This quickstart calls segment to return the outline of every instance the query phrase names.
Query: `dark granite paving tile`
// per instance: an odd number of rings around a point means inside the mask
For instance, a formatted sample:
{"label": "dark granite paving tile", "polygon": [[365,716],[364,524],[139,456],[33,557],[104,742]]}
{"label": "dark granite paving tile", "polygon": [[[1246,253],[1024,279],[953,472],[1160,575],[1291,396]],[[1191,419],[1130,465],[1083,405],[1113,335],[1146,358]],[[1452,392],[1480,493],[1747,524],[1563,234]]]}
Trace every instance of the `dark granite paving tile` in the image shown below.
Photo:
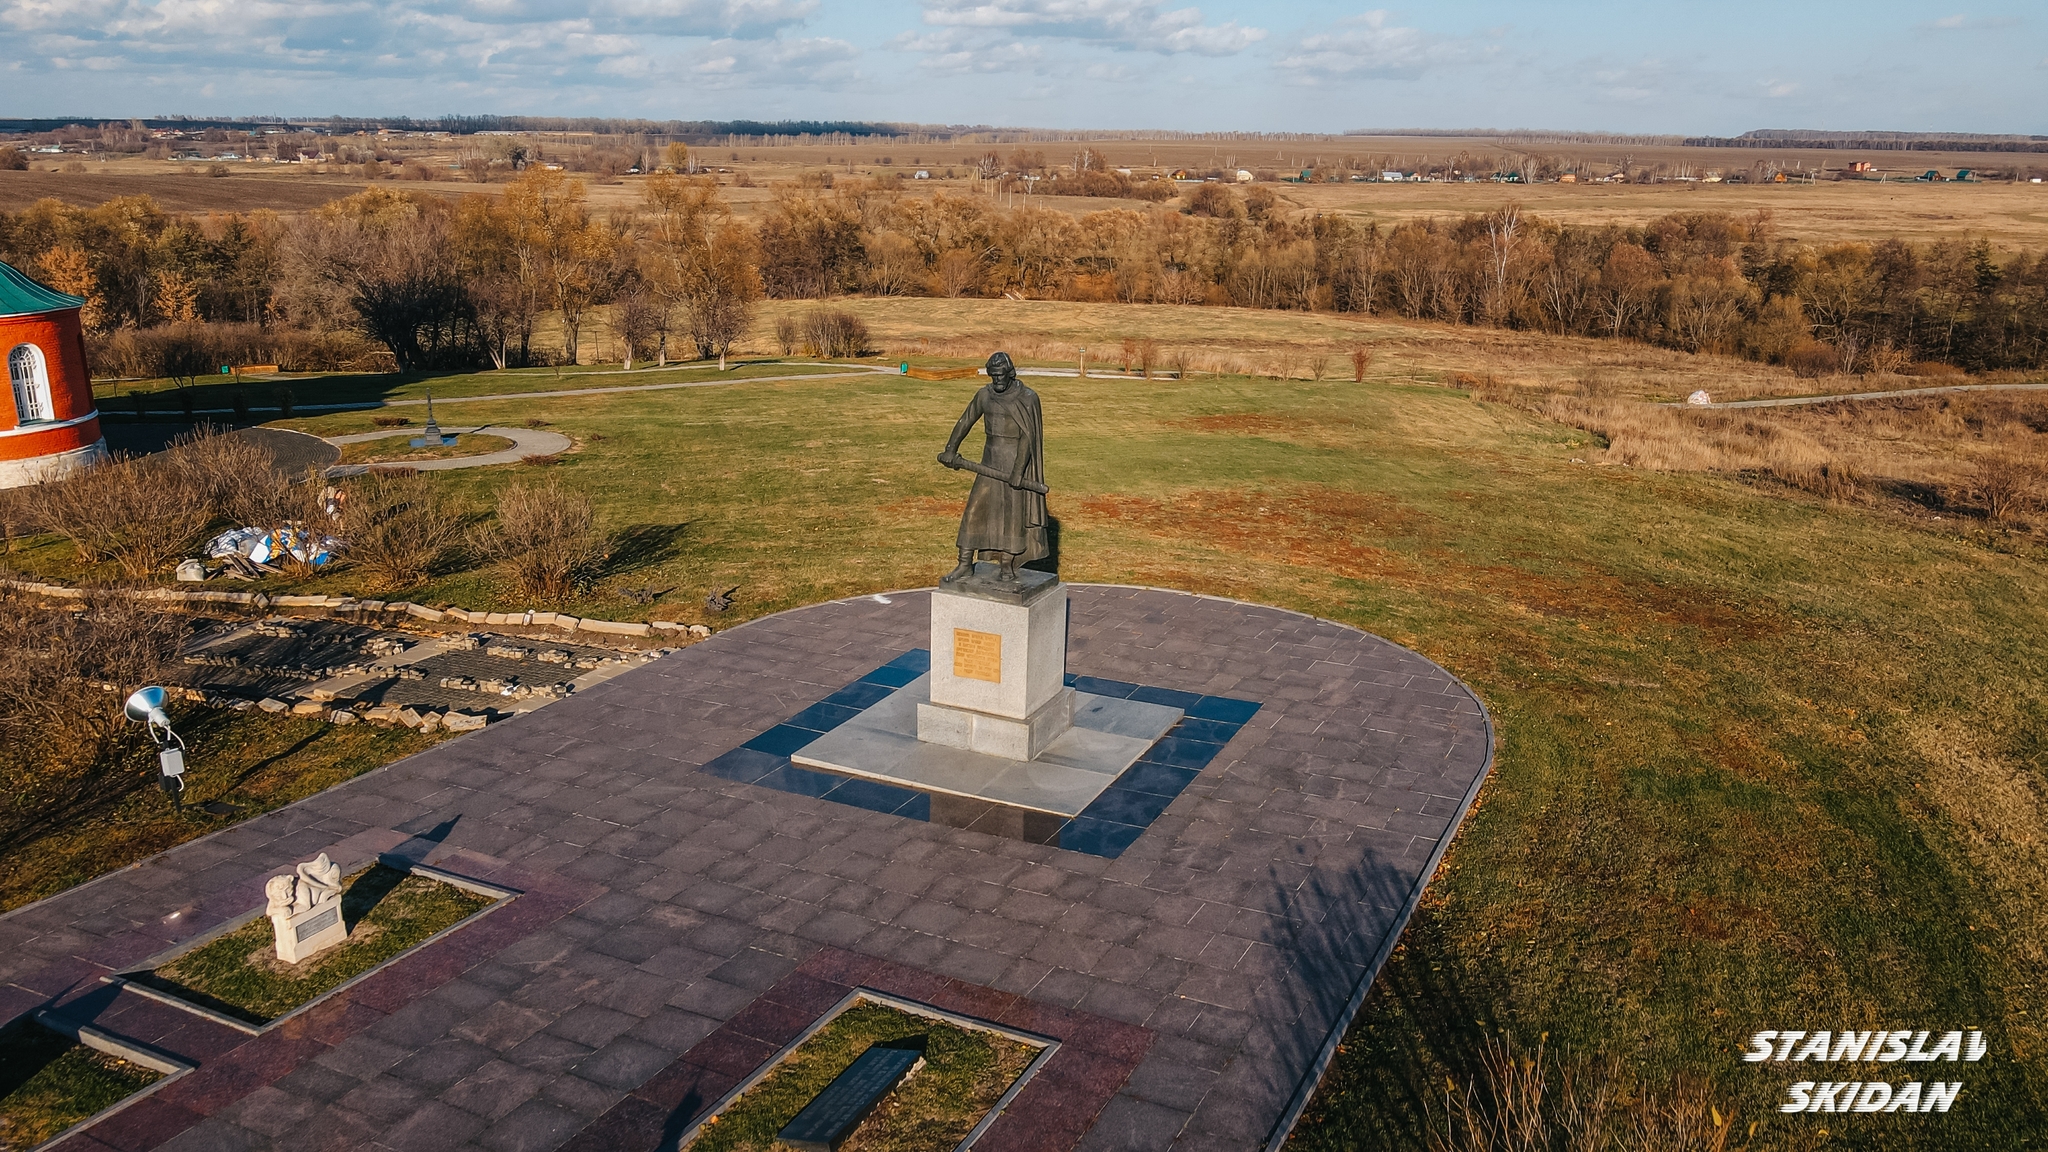
{"label": "dark granite paving tile", "polygon": [[1083,816],[1068,822],[1059,833],[1059,845],[1069,850],[1115,859],[1144,833],[1144,829],[1136,826],[1095,819]]}
{"label": "dark granite paving tile", "polygon": [[775,756],[788,756],[816,740],[821,732],[786,724],[779,724],[743,743],[743,747]]}
{"label": "dark granite paving tile", "polygon": [[894,686],[868,681],[858,681],[836,691],[825,697],[820,703],[860,710],[879,702],[893,693]]}
{"label": "dark granite paving tile", "polygon": [[1128,698],[1140,702],[1158,704],[1181,709],[1185,712],[1202,700],[1201,694],[1154,686],[1140,686],[1131,692]]}
{"label": "dark granite paving tile", "polygon": [[1203,696],[1183,709],[1190,718],[1240,726],[1248,722],[1259,711],[1259,704],[1249,700],[1212,696]]}
{"label": "dark granite paving tile", "polygon": [[859,682],[885,686],[892,689],[901,687],[918,678],[923,672],[904,667],[885,666],[861,677]]}
{"label": "dark granite paving tile", "polygon": [[547,1152],[558,1147],[588,1122],[585,1118],[557,1104],[541,1100],[529,1100],[482,1133],[475,1141],[493,1152]]}
{"label": "dark granite paving tile", "polygon": [[700,771],[724,779],[750,784],[789,762],[786,755],[775,755],[752,748],[740,747],[720,755],[702,766]]}

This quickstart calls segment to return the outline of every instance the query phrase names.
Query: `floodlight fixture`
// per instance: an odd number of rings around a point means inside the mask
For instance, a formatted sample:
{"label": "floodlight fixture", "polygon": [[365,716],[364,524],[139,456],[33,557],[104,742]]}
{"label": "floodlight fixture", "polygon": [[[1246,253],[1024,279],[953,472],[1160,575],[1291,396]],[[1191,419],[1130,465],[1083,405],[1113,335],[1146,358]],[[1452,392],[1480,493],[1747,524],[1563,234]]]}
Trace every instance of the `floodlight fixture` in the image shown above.
{"label": "floodlight fixture", "polygon": [[185,741],[173,731],[165,706],[167,694],[162,686],[147,686],[132,693],[124,703],[124,713],[129,720],[146,724],[152,740],[158,746],[162,788],[176,799],[182,796],[183,786]]}

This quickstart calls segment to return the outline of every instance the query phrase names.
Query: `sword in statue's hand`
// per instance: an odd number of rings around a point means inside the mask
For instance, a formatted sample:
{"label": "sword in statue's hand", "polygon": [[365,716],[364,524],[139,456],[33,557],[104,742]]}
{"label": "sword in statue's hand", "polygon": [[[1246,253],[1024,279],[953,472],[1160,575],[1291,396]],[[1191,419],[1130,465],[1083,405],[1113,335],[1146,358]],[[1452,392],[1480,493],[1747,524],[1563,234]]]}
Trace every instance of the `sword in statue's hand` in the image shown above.
{"label": "sword in statue's hand", "polygon": [[1015,487],[1042,495],[1048,494],[1049,490],[1045,485],[1026,479],[1013,480],[1001,472],[984,464],[968,459],[949,451],[938,455],[938,462],[951,469],[965,470],[1000,481]]}

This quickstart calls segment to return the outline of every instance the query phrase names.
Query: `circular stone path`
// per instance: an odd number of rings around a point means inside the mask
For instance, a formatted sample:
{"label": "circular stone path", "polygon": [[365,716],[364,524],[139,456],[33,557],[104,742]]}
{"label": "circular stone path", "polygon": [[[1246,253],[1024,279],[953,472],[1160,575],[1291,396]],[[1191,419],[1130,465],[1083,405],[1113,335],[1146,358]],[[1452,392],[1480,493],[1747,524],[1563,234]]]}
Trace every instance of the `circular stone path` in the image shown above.
{"label": "circular stone path", "polygon": [[[495,452],[459,457],[337,466],[329,469],[327,475],[331,478],[359,475],[374,468],[399,468],[432,471],[515,463],[528,456],[545,456],[567,451],[572,445],[570,438],[559,433],[523,427],[480,426],[465,428],[448,427],[441,430],[448,435],[478,434],[512,439],[512,447]],[[325,442],[336,447],[396,437],[420,437],[423,428],[401,428],[325,438]]]}
{"label": "circular stone path", "polygon": [[[1260,703],[1258,711],[1118,859],[969,831],[719,778],[699,768],[928,639],[928,595],[913,591],[820,604],[741,625],[557,703],[461,738],[0,918],[0,1019],[36,1005],[191,1056],[199,1069],[101,1125],[111,1145],[296,1149],[304,1131],[342,1133],[353,1146],[610,1150],[655,1146],[625,1133],[677,1131],[841,994],[881,970],[913,1000],[988,1005],[976,1014],[1078,1028],[1095,1019],[1124,1039],[1053,1060],[977,1148],[1250,1152],[1280,1139],[1407,919],[1491,763],[1492,728],[1478,699],[1424,657],[1357,630],[1278,609],[1156,589],[1071,585],[1070,672]],[[383,850],[526,893],[286,1027],[253,1038],[203,1026],[98,977],[262,906],[262,881],[325,849],[346,868]]]}

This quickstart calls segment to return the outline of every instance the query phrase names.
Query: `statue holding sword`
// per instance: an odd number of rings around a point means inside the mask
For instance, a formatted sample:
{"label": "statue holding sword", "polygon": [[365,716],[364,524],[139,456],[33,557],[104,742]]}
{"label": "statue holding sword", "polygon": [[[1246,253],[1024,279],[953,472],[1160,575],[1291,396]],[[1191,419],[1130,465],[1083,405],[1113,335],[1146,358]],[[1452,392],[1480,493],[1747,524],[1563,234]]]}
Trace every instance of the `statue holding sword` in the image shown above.
{"label": "statue holding sword", "polygon": [[[978,390],[957,422],[938,461],[948,468],[973,472],[977,477],[967,499],[958,534],[959,566],[942,578],[947,584],[972,575],[975,561],[985,553],[999,563],[998,581],[1015,583],[1019,565],[1048,556],[1046,488],[1042,461],[1043,425],[1038,395],[1020,382],[1010,356],[996,351],[986,363],[989,383]],[[983,425],[986,441],[981,462],[961,458],[957,450],[978,419]]]}

